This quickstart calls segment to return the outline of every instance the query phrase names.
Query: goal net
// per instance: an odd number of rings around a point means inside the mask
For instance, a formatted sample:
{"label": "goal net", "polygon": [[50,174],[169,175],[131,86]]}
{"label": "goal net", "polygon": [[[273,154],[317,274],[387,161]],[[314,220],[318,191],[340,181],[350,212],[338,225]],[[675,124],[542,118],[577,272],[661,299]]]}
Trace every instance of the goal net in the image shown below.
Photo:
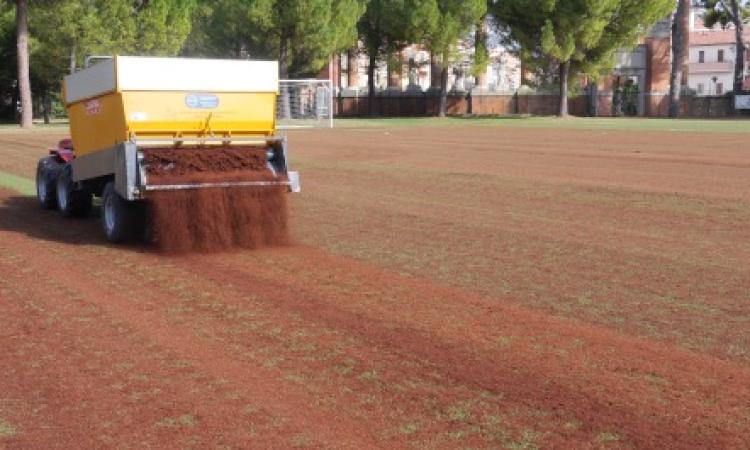
{"label": "goal net", "polygon": [[332,85],[331,80],[307,79],[299,80],[280,80],[279,93],[277,100],[277,128],[281,129],[302,128],[333,128]]}

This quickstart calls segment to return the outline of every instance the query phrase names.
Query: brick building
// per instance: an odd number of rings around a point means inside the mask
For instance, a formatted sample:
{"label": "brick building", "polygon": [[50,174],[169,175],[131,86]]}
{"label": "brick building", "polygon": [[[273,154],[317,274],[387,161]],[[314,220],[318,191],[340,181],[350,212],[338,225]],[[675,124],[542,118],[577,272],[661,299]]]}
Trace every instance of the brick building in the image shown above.
{"label": "brick building", "polygon": [[601,116],[619,115],[662,116],[667,114],[669,98],[669,83],[671,64],[671,23],[668,19],[657,23],[641,43],[632,50],[622,50],[617,52],[615,65],[612,69],[612,75],[601,80],[590,95],[596,98],[596,115]]}
{"label": "brick building", "polygon": [[[671,62],[671,17],[656,24],[634,49],[618,51],[610,75],[595,84],[584,82],[585,95],[571,97],[570,109],[572,114],[604,116],[623,115],[663,117],[668,115]],[[477,80],[469,74],[474,51],[472,41],[458,42],[459,54],[464,56],[449,70],[449,108],[453,114],[552,114],[556,113],[557,94],[521,89],[522,71],[521,64],[517,57],[490,36],[489,49],[491,58],[486,73]],[[683,62],[683,78],[680,85],[690,89],[683,92],[682,110],[684,115],[697,117],[725,115],[731,113],[731,102],[719,96],[731,90],[734,67],[734,30],[706,30],[700,19],[703,13],[695,8],[682,24],[689,41],[689,54]],[[434,94],[439,84],[436,67],[431,65],[429,51],[413,44],[397,55],[390,71],[382,64],[375,70],[375,86],[379,93],[376,110],[383,115],[431,115],[435,110]],[[361,52],[351,52],[335,56],[320,76],[334,80],[335,92],[344,99],[339,102],[338,113],[357,115],[367,111],[366,105],[368,68],[368,57]],[[750,90],[750,71],[746,80],[746,88]],[[746,57],[750,60],[750,48]]]}

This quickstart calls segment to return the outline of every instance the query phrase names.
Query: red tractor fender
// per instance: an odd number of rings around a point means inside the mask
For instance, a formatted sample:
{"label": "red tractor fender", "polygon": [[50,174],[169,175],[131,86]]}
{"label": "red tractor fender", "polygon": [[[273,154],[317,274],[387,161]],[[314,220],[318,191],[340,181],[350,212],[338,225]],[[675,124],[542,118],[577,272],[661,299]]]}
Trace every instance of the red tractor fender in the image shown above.
{"label": "red tractor fender", "polygon": [[49,149],[49,154],[53,156],[61,163],[68,163],[72,161],[75,157],[73,151],[73,147],[71,138],[66,138],[59,141],[56,148]]}

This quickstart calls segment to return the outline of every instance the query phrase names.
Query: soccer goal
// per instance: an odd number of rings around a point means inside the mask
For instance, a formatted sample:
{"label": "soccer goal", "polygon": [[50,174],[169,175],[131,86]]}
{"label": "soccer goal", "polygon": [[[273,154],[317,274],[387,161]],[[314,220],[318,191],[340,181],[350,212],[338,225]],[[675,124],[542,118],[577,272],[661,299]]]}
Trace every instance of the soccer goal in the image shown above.
{"label": "soccer goal", "polygon": [[282,129],[305,128],[333,128],[333,92],[331,80],[311,79],[299,79],[297,80],[279,80],[279,94],[277,98],[277,128]]}

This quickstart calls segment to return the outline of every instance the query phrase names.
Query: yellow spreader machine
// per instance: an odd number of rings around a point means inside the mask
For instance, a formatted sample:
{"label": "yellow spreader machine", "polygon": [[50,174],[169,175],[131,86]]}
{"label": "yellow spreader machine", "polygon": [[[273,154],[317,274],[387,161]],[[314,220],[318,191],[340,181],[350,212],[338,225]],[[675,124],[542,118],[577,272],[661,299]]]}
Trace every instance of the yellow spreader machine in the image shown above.
{"label": "yellow spreader machine", "polygon": [[[287,168],[287,142],[284,136],[276,136],[276,98],[279,92],[278,63],[273,61],[221,60],[114,56],[64,78],[63,96],[70,122],[71,139],[62,140],[49,156],[39,161],[36,178],[38,200],[43,208],[57,208],[63,216],[82,216],[90,214],[94,195],[102,198],[102,224],[108,240],[116,242],[132,237],[132,231],[142,214],[141,204],[151,191],[284,185],[292,192],[299,192],[299,175]],[[171,156],[190,149],[193,160],[201,163],[173,161],[160,156],[159,149],[168,149]],[[253,173],[262,170],[263,176],[242,176],[250,172],[240,159],[244,152],[253,155]],[[207,178],[194,175],[217,162],[226,165],[217,174]],[[258,165],[258,155],[262,155],[262,164]],[[192,169],[190,176],[179,177]],[[158,170],[148,166],[159,163]]]}

